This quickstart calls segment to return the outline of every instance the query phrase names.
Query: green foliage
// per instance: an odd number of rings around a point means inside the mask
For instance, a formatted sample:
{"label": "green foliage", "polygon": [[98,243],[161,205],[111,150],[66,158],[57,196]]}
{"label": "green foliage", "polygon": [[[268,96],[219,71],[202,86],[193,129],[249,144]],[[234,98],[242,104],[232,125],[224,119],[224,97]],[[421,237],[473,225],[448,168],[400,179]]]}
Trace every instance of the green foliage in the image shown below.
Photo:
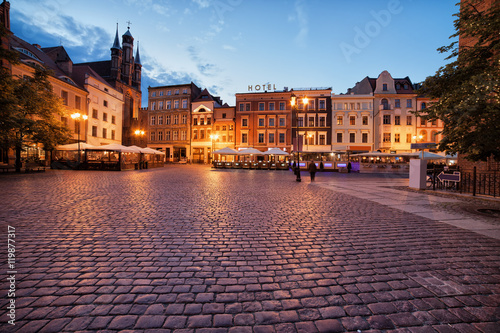
{"label": "green foliage", "polygon": [[466,154],[468,159],[475,161],[485,161],[491,156],[500,161],[500,88],[499,84],[500,76],[500,6],[494,5],[489,10],[483,11],[478,8],[480,1],[476,0],[469,0],[461,2],[461,10],[455,21],[456,33],[451,38],[460,37],[460,46],[456,41],[437,50],[442,53],[452,52],[446,59],[456,59],[450,63],[439,69],[434,76],[428,77],[423,83],[418,93],[431,98],[434,102],[422,113],[416,112],[416,114],[430,120],[440,119],[444,122],[443,139],[439,144],[439,149],[446,152]]}

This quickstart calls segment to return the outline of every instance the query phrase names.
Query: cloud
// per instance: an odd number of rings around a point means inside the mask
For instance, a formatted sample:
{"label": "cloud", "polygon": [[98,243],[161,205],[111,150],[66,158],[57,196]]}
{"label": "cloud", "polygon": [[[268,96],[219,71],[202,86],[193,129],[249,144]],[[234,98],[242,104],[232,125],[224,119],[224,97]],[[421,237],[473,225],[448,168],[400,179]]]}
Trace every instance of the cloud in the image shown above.
{"label": "cloud", "polygon": [[209,0],[191,0],[201,8],[208,8],[211,4]]}
{"label": "cloud", "polygon": [[217,67],[215,64],[211,64],[209,63],[205,60],[201,58],[199,53],[195,47],[193,46],[189,46],[188,48],[187,46],[187,51],[190,56],[191,60],[195,63],[196,67],[201,74],[206,76],[213,75],[217,72]]}
{"label": "cloud", "polygon": [[225,50],[231,51],[234,52],[236,51],[236,48],[230,45],[224,45],[221,47]]}
{"label": "cloud", "polygon": [[307,43],[307,38],[309,30],[308,23],[308,17],[306,5],[305,0],[296,0],[294,6],[294,15],[289,16],[289,21],[293,22],[297,22],[298,27],[299,31],[295,38],[295,43],[301,47],[305,47]]}

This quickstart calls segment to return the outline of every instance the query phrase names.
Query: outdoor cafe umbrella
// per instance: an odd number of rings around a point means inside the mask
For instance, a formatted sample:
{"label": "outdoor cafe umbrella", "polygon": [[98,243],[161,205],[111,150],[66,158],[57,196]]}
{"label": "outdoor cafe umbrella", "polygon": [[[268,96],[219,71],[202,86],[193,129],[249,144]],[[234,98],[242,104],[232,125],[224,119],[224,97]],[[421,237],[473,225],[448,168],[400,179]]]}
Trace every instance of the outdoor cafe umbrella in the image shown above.
{"label": "outdoor cafe umbrella", "polygon": [[220,149],[213,152],[213,154],[226,155],[237,155],[238,153],[237,151],[232,149],[228,147],[227,147]]}
{"label": "outdoor cafe umbrella", "polygon": [[448,157],[441,155],[423,151],[421,152],[417,152],[408,154],[408,156],[426,160],[434,160],[445,159]]}
{"label": "outdoor cafe umbrella", "polygon": [[254,148],[245,148],[247,149],[243,149],[237,152],[238,155],[263,155],[263,152],[260,151]]}
{"label": "outdoor cafe umbrella", "polygon": [[278,148],[272,148],[262,153],[264,155],[278,155],[287,156],[290,154]]}
{"label": "outdoor cafe umbrella", "polygon": [[80,142],[80,144],[76,143],[69,144],[56,146],[56,150],[76,150],[81,149],[79,150],[91,149],[95,149],[96,146],[91,145],[84,142]]}

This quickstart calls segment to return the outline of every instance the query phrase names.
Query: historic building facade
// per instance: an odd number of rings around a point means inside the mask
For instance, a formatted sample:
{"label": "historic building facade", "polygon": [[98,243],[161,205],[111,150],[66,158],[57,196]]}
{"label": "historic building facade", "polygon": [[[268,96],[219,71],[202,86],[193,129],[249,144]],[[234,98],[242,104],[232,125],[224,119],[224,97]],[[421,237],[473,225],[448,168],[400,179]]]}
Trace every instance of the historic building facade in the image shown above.
{"label": "historic building facade", "polygon": [[191,155],[191,102],[201,94],[201,89],[192,82],[187,84],[151,87],[148,88],[148,108],[143,110],[146,126],[139,130],[145,132],[146,141],[148,146],[155,149],[159,149],[166,153],[166,160],[172,162],[187,162]]}
{"label": "historic building facade", "polygon": [[262,151],[277,147],[285,151],[290,152],[292,147],[292,138],[291,131],[292,117],[290,101],[291,91],[274,91],[272,92],[250,93],[236,93],[235,132],[235,148],[239,149],[252,147]]}
{"label": "historic building facade", "polygon": [[115,89],[123,95],[122,120],[122,145],[130,145],[134,144],[135,137],[135,131],[141,128],[140,112],[142,95],[141,86],[142,65],[140,59],[139,49],[138,45],[136,49],[135,58],[133,53],[134,45],[134,39],[129,29],[122,35],[122,43],[120,43],[117,26],[115,38],[111,50],[111,60],[84,63],[79,65],[86,65],[92,68],[99,76],[103,78]]}

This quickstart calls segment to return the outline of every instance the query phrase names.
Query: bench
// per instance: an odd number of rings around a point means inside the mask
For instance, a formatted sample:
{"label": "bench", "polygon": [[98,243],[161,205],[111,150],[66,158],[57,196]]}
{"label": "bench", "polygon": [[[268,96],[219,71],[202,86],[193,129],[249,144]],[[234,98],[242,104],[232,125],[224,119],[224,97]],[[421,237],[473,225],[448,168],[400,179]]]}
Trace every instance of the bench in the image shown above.
{"label": "bench", "polygon": [[26,163],[24,169],[25,169],[25,173],[34,172],[45,172],[45,166],[35,163]]}

